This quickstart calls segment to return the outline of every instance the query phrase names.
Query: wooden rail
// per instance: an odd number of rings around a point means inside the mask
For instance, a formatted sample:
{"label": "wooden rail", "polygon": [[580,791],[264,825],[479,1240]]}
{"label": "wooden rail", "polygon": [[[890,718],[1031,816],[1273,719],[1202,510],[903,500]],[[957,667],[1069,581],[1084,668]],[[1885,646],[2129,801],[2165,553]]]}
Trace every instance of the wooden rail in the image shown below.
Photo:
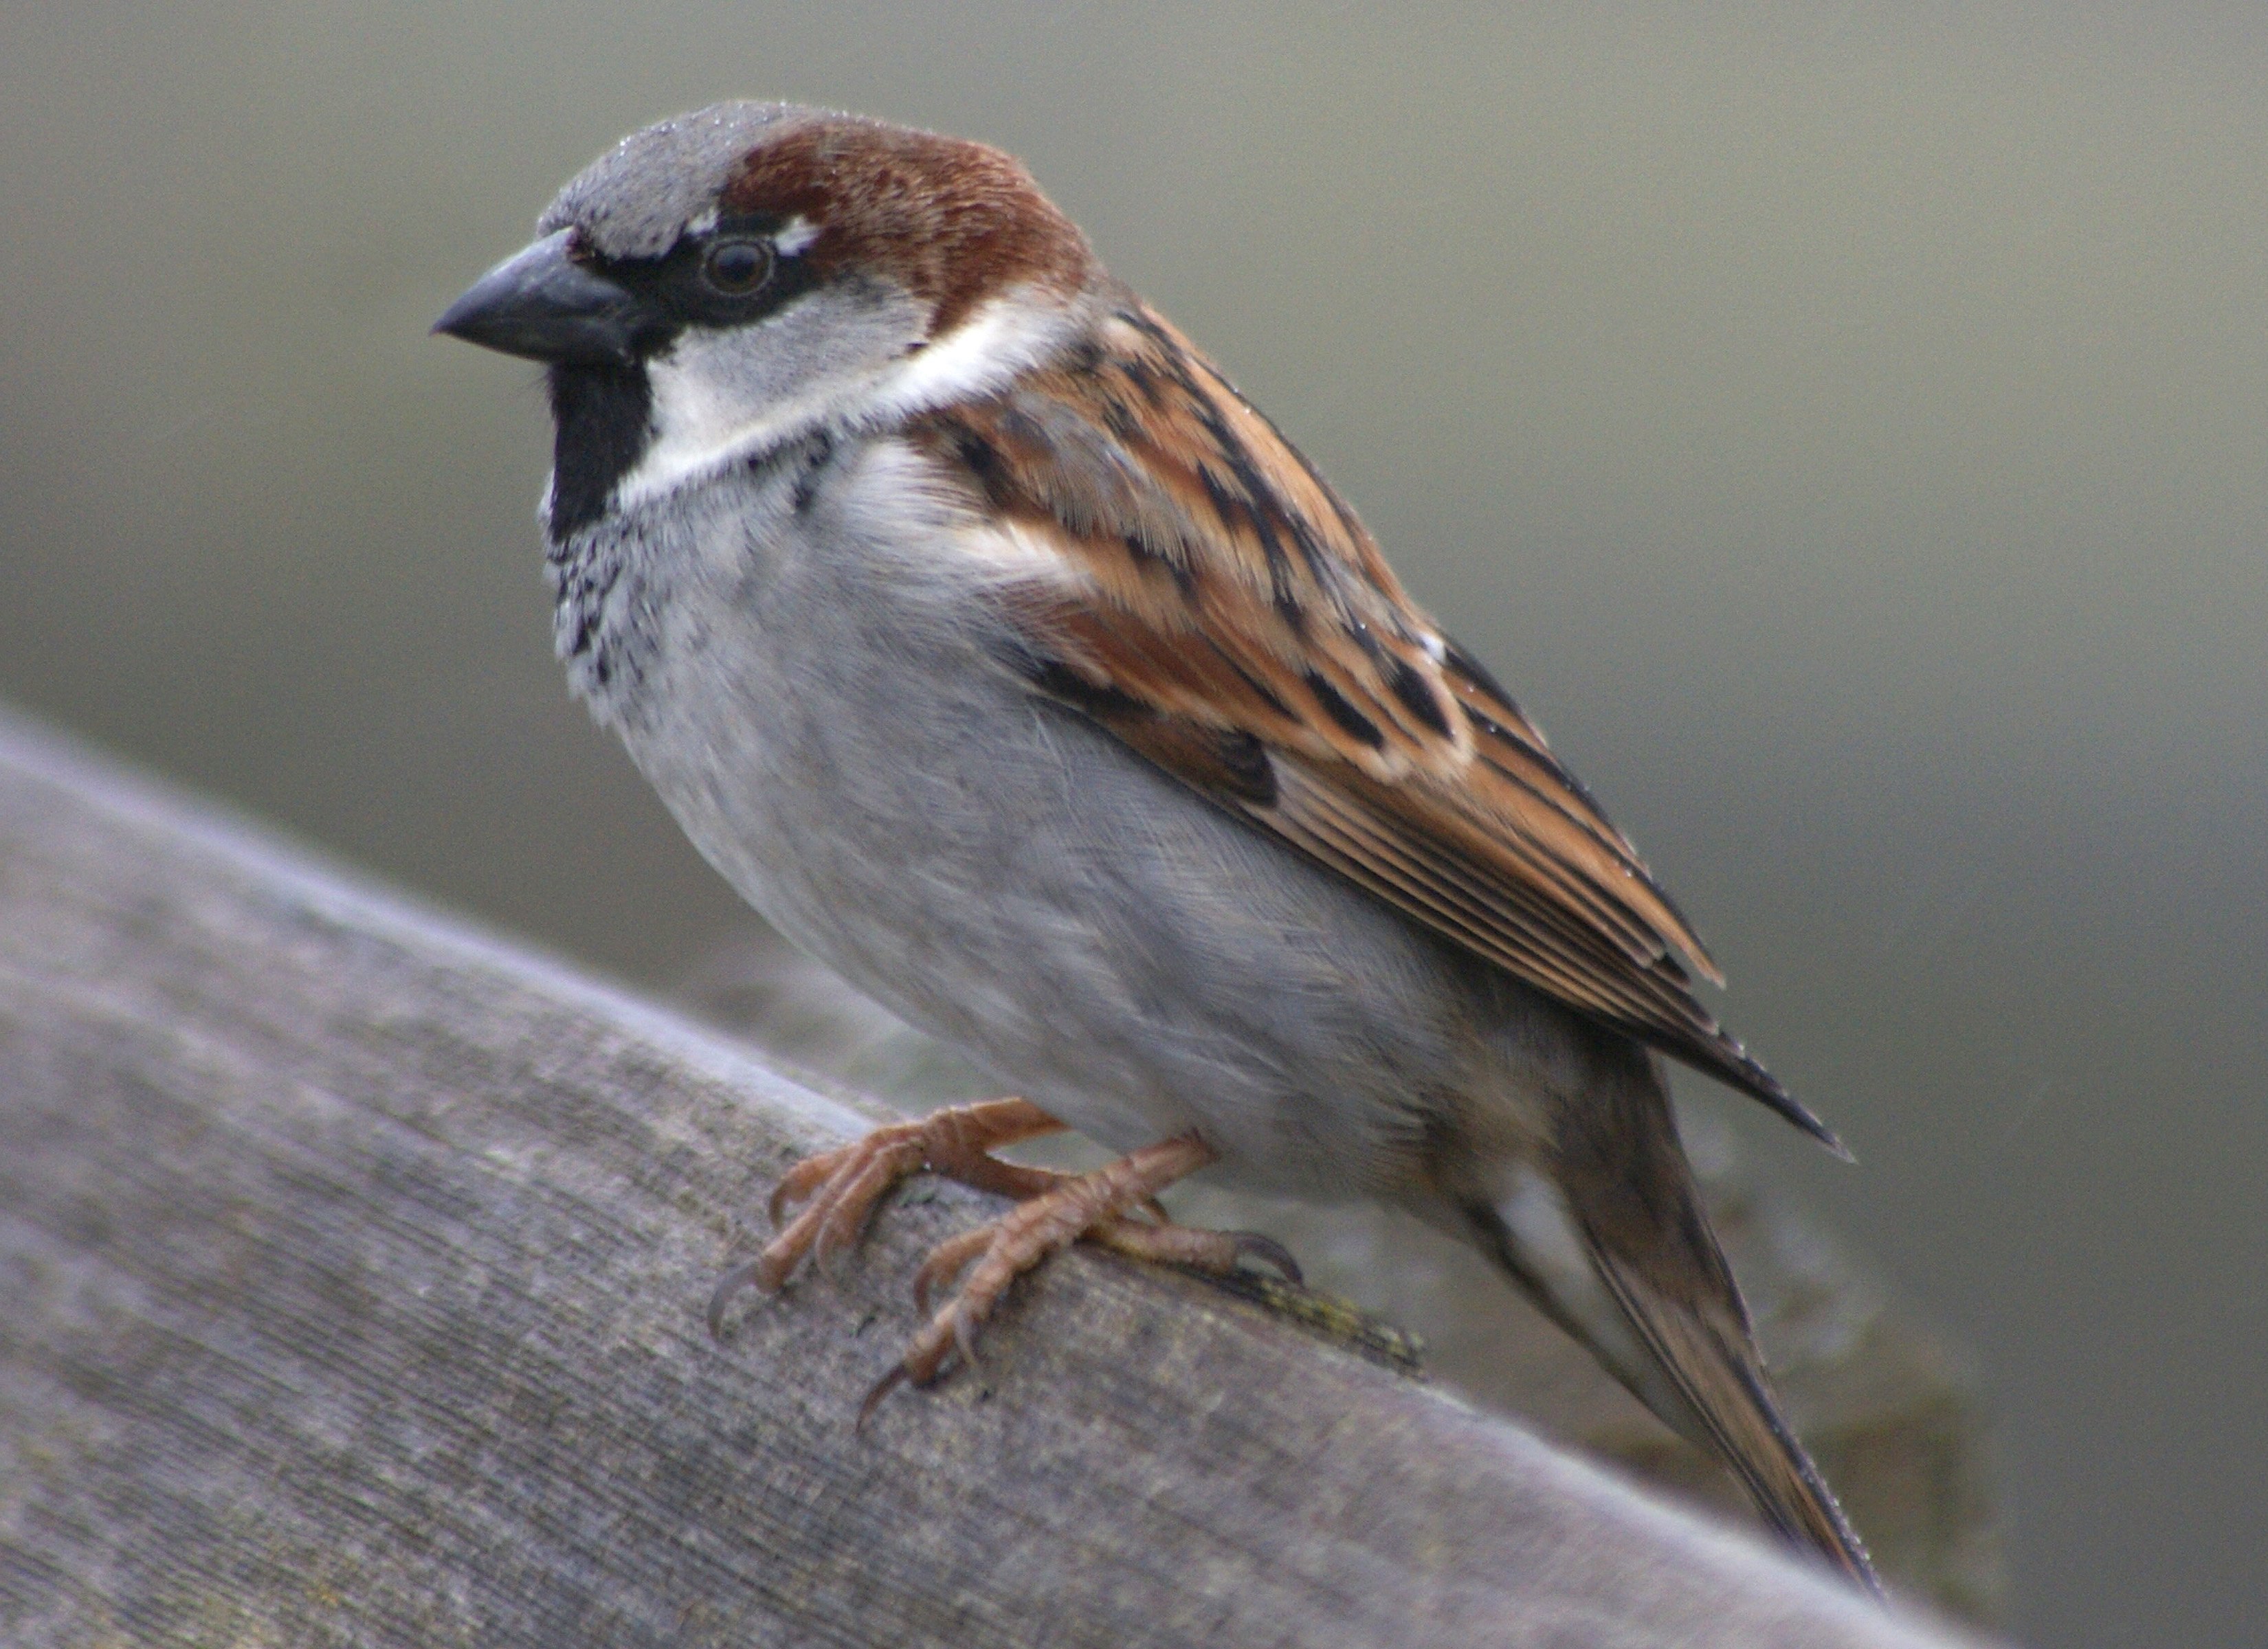
{"label": "wooden rail", "polygon": [[710,1282],[752,1242],[764,1193],[784,1162],[860,1127],[863,1117],[661,1011],[367,884],[14,719],[0,719],[0,1633],[9,1645],[1917,1645],[1949,1641],[1746,1538],[1672,1509],[1518,1430],[1205,1284],[1079,1251],[1018,1288],[975,1375],[890,1402],[860,1436],[850,1417],[914,1321],[906,1283],[926,1245],[971,1218],[978,1199],[948,1188],[893,1206],[863,1254],[710,1340],[701,1319]]}

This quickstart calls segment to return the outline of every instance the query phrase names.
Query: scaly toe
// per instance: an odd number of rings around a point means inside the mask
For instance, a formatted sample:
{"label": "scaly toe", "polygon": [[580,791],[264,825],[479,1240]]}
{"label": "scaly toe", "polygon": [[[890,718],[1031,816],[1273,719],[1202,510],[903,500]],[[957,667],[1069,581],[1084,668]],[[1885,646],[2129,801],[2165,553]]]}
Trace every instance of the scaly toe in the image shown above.
{"label": "scaly toe", "polygon": [[895,1179],[918,1172],[924,1162],[924,1150],[919,1123],[889,1124],[848,1145],[801,1160],[792,1167],[776,1187],[766,1206],[775,1227],[786,1210],[807,1201],[832,1206],[878,1174]]}
{"label": "scaly toe", "polygon": [[994,1241],[995,1230],[988,1225],[966,1232],[935,1247],[918,1270],[912,1283],[917,1310],[928,1313],[932,1292],[940,1285],[950,1282],[976,1257],[989,1249]]}
{"label": "scaly toe", "polygon": [[822,1189],[838,1166],[838,1160],[844,1153],[839,1151],[822,1153],[797,1162],[783,1176],[767,1201],[767,1216],[775,1229],[778,1228],[788,1208],[801,1204],[817,1190]]}
{"label": "scaly toe", "polygon": [[1086,1240],[1142,1261],[1181,1266],[1214,1275],[1225,1275],[1238,1269],[1240,1260],[1256,1260],[1275,1270],[1289,1284],[1302,1285],[1303,1277],[1296,1260],[1281,1244],[1262,1233],[1244,1231],[1223,1232],[1166,1224],[1154,1224],[1123,1218],[1101,1222],[1086,1234]]}
{"label": "scaly toe", "polygon": [[859,1166],[847,1180],[839,1178],[830,1185],[822,1206],[815,1202],[813,1210],[820,1223],[813,1247],[814,1262],[823,1265],[833,1254],[856,1247],[874,1211],[895,1185],[919,1168],[918,1158],[909,1164],[894,1153],[876,1153],[873,1159]]}
{"label": "scaly toe", "polygon": [[765,1294],[778,1292],[806,1260],[823,1267],[831,1256],[857,1244],[876,1208],[898,1182],[931,1167],[983,1189],[1020,1197],[1037,1195],[1055,1186],[1064,1176],[998,1160],[986,1154],[990,1147],[1057,1130],[1062,1124],[1020,1098],[949,1108],[917,1122],[887,1124],[849,1145],[802,1159],[784,1173],[767,1200],[767,1212],[777,1233],[755,1259],[729,1270],[711,1294],[706,1316],[712,1334],[722,1339],[725,1313],[740,1289],[752,1286]]}

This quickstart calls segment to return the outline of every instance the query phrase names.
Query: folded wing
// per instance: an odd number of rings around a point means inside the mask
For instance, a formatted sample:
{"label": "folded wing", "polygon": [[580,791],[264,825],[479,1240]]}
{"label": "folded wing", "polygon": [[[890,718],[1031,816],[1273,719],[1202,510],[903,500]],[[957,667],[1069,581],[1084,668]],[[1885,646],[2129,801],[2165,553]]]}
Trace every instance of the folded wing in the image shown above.
{"label": "folded wing", "polygon": [[1751,1093],[1834,1149],[1835,1137],[1718,1025],[1691,994],[1688,967],[1720,980],[1698,939],[1636,854],[1510,697],[1408,600],[1366,530],[1304,459],[1171,325],[1128,298],[1071,357],[983,402],[927,414],[908,431],[971,500],[968,551],[995,567],[1016,644],[1008,663],[1036,688],[1082,710],[1164,769],[1438,932],[1557,999]]}

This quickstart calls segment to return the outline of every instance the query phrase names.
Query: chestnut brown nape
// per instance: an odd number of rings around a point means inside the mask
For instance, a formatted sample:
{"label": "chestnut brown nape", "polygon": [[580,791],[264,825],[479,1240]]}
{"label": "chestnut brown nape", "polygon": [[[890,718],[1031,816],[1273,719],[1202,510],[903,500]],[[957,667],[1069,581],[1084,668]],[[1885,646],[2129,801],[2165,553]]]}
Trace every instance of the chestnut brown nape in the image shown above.
{"label": "chestnut brown nape", "polygon": [[1081,232],[1044,195],[1024,166],[1012,157],[983,144],[843,115],[784,118],[741,158],[725,183],[718,203],[722,211],[803,218],[814,234],[805,254],[824,277],[850,268],[889,275],[934,306],[933,331],[948,332],[986,295],[1032,284],[1069,295],[1095,273],[1095,261]]}

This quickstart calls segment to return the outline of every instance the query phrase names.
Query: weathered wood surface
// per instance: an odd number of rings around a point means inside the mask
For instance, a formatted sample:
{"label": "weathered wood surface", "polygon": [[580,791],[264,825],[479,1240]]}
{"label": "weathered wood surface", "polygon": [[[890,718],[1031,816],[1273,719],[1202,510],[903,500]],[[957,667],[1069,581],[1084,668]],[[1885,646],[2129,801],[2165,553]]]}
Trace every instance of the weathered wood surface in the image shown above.
{"label": "weathered wood surface", "polygon": [[905,1284],[925,1246],[972,1217],[979,1200],[953,1190],[896,1205],[842,1273],[754,1311],[727,1345],[706,1337],[701,1307],[783,1162],[859,1127],[861,1117],[661,1012],[334,872],[12,722],[0,721],[0,1633],[7,1644],[1501,1645],[1918,1645],[1945,1641],[1738,1535],[1673,1512],[1520,1432],[1199,1283],[1079,1252],[1020,1287],[998,1321],[982,1375],[890,1402],[859,1437],[849,1417],[914,1321]]}
{"label": "weathered wood surface", "polygon": [[[1993,1462],[1981,1398],[1959,1352],[1743,1159],[1723,1121],[1705,1112],[1683,1118],[1686,1144],[1790,1414],[1894,1590],[1988,1628],[2005,1617],[2006,1584]],[[1426,1375],[1476,1402],[1725,1516],[1761,1526],[1730,1473],[1653,1418],[1563,1330],[1534,1310],[1472,1248],[1373,1204],[1322,1206],[1192,1182],[1167,1193],[1175,1217],[1199,1226],[1262,1230],[1288,1244],[1314,1285],[1421,1336]],[[751,917],[747,928],[699,961],[682,980],[678,997],[707,1020],[748,1037],[773,1056],[916,1113],[987,1092],[983,1077],[946,1047],[922,1036],[787,947]],[[1057,1166],[1091,1166],[1107,1154],[1069,1139],[1037,1142],[1024,1152]]]}

